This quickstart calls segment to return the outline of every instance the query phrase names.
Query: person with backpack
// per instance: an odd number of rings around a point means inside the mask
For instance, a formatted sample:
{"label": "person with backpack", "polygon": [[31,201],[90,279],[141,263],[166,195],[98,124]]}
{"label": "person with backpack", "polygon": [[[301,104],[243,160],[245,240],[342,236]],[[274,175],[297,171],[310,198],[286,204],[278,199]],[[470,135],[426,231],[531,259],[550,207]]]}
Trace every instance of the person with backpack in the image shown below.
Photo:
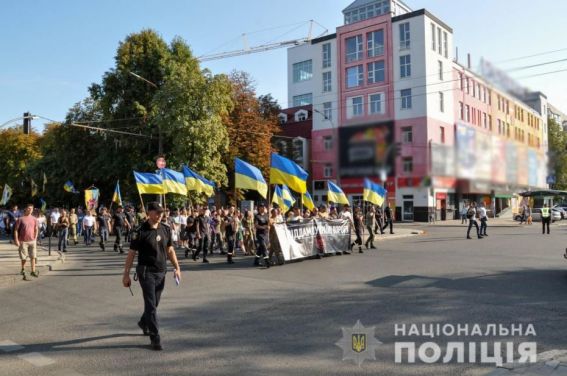
{"label": "person with backpack", "polygon": [[480,230],[478,224],[476,220],[477,211],[476,210],[476,202],[472,202],[468,207],[466,216],[469,221],[469,223],[467,233],[467,239],[472,239],[470,236],[470,232],[473,226],[476,228],[477,237],[478,239],[482,239],[483,238],[481,234],[480,235]]}

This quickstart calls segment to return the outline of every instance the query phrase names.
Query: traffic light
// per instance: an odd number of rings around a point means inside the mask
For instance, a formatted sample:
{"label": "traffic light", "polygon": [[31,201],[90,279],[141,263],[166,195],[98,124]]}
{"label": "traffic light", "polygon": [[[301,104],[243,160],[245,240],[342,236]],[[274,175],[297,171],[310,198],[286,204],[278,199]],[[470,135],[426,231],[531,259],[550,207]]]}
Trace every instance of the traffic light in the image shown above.
{"label": "traffic light", "polygon": [[23,133],[26,134],[30,134],[31,132],[31,113],[29,112],[25,112],[23,115]]}

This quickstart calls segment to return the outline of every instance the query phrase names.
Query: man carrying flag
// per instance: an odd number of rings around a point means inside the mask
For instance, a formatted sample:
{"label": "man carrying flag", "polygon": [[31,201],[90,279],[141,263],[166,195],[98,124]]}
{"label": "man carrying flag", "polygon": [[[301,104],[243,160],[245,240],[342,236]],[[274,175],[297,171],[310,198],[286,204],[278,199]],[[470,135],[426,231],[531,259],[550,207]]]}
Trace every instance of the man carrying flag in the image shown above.
{"label": "man carrying flag", "polygon": [[122,202],[119,184],[119,181],[117,181],[114,193],[112,198],[112,202],[117,204],[118,206],[122,206]]}

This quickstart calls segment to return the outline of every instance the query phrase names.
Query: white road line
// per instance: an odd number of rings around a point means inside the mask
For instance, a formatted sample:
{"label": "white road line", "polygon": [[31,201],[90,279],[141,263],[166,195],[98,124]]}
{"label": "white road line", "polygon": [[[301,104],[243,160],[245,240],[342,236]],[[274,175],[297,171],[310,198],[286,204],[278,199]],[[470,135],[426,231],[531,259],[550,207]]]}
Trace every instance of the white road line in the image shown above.
{"label": "white road line", "polygon": [[12,341],[8,340],[3,340],[5,341],[0,341],[0,350],[4,352],[12,352],[24,349],[24,347]]}
{"label": "white road line", "polygon": [[53,364],[56,362],[54,360],[36,352],[32,353],[29,353],[18,355],[18,359],[19,358],[26,361],[31,364],[37,367],[41,367]]}

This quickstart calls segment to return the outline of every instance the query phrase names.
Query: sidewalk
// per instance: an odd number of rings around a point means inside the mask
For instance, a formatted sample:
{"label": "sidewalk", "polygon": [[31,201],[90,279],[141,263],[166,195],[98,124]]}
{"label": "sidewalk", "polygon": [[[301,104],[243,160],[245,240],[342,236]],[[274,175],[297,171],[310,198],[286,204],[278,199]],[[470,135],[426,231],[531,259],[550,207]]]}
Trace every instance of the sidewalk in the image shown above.
{"label": "sidewalk", "polygon": [[[0,240],[0,288],[13,286],[19,283],[26,283],[20,274],[21,266],[17,246],[10,244],[8,240]],[[57,251],[57,246],[53,247],[52,248],[51,256],[48,256],[47,244],[47,240],[44,240],[43,246],[38,246],[38,251],[36,269],[40,273],[40,277],[48,273],[55,265],[64,263],[65,259],[64,255],[61,257]],[[26,263],[26,272],[28,272],[32,269],[29,258]]]}
{"label": "sidewalk", "polygon": [[567,350],[552,350],[541,353],[537,355],[537,363],[529,364],[523,364],[517,363],[509,364],[505,364],[489,373],[485,376],[525,375],[540,375],[563,376],[567,376]]}

